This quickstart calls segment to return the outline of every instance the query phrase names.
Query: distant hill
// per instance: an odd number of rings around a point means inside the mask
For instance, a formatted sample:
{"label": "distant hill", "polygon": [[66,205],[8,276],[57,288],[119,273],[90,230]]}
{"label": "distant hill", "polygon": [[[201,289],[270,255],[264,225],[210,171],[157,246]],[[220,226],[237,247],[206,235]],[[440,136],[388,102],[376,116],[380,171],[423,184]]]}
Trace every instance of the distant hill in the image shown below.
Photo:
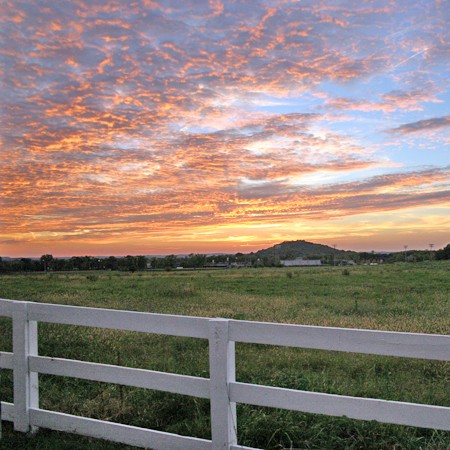
{"label": "distant hill", "polygon": [[304,240],[299,240],[295,241],[286,241],[269,248],[258,251],[256,255],[260,257],[278,256],[281,259],[293,259],[297,257],[304,257],[310,255],[318,255],[337,254],[344,253],[344,250],[339,250],[329,246],[308,242]]}

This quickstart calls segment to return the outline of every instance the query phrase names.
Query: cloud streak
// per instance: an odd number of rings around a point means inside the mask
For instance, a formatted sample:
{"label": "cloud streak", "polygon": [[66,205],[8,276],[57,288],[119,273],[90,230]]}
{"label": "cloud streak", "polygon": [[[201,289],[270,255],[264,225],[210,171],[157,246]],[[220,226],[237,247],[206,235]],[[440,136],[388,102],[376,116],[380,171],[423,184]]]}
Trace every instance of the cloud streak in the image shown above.
{"label": "cloud streak", "polygon": [[422,120],[410,123],[405,124],[390,130],[391,133],[407,134],[431,130],[437,130],[446,128],[450,127],[450,116],[444,116],[446,117],[441,117]]}

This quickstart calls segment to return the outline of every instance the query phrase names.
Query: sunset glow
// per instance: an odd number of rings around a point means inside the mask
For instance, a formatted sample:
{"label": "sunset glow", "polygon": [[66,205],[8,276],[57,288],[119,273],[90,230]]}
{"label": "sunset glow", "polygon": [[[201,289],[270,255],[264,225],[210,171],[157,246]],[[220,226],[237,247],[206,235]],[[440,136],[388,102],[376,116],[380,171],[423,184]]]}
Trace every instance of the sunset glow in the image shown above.
{"label": "sunset glow", "polygon": [[404,245],[423,250],[432,242],[437,250],[450,242],[450,92],[449,88],[450,4],[447,0],[272,1],[248,2],[230,1],[76,0],[4,0],[1,5],[1,77],[0,256],[168,254],[173,253],[252,252],[286,240],[302,239],[350,250],[402,250]]}

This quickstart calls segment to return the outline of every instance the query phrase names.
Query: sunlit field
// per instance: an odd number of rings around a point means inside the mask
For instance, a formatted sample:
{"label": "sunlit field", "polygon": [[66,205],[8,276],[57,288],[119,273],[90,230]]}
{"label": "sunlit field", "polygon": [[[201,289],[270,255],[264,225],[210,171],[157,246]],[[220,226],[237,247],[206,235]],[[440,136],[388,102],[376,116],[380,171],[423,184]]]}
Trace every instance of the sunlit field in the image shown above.
{"label": "sunlit field", "polygon": [[[447,261],[431,263],[349,267],[290,268],[152,272],[85,272],[5,275],[0,277],[0,298],[183,315],[314,325],[444,334],[449,334],[450,265]],[[337,394],[449,406],[450,365],[445,362],[244,344],[237,344],[237,381]],[[390,425],[244,405],[238,405],[238,444],[268,449],[450,449],[450,433],[417,428]],[[40,407],[75,414],[210,439],[209,401],[191,397],[60,377],[40,375]],[[39,354],[208,377],[208,348],[206,340],[62,325],[39,324]],[[13,432],[11,424],[4,422],[0,449],[122,449],[131,447],[44,430],[31,437]],[[0,319],[0,351],[11,351],[11,319]],[[12,401],[12,372],[1,370],[0,394],[3,401]]]}

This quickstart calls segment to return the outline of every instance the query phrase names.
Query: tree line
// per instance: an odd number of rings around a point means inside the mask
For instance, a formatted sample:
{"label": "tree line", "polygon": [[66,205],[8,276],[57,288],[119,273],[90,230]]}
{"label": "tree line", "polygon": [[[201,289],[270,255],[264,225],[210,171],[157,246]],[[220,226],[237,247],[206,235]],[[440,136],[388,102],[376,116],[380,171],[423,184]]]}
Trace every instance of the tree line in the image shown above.
{"label": "tree line", "polygon": [[[49,254],[42,255],[39,259],[26,258],[8,259],[0,259],[0,273],[19,272],[74,271],[109,270],[118,271],[171,270],[179,268],[185,269],[231,267],[275,267],[283,265],[278,255],[267,255],[263,256],[256,253],[242,254],[244,253],[211,255],[197,254],[193,253],[185,256],[175,255],[169,255],[162,257],[133,256],[129,255],[122,257],[111,256],[102,258],[90,256],[76,256],[69,258],[57,258]],[[403,262],[418,262],[434,260],[450,260],[450,243],[442,249],[436,251],[428,250],[413,250],[391,253],[355,252],[343,251],[337,254],[303,255],[303,259],[315,259],[326,265],[344,265],[351,261],[357,264],[373,264]],[[287,259],[294,259],[294,255]]]}

